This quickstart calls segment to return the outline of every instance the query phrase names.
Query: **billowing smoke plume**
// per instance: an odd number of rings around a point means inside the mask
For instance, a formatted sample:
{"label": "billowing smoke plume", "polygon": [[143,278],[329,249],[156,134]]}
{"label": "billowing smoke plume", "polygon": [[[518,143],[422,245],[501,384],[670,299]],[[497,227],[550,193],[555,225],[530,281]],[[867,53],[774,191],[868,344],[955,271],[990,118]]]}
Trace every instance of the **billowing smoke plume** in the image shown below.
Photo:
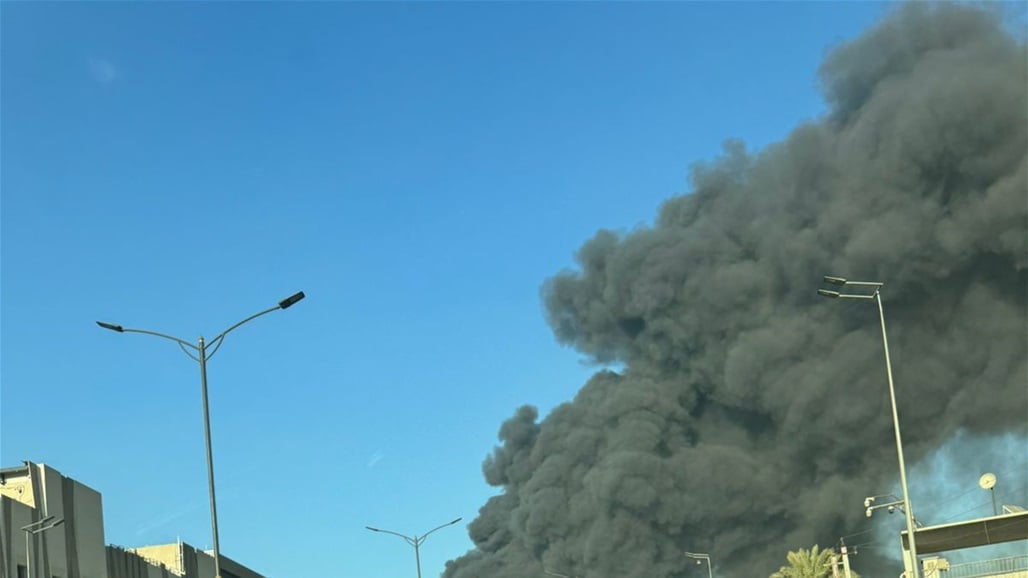
{"label": "billowing smoke plume", "polygon": [[[499,429],[502,443],[483,465],[486,480],[501,489],[469,527],[477,548],[447,565],[448,578],[521,578],[541,576],[543,567],[587,578],[663,578],[693,576],[696,568],[682,550],[711,552],[724,575],[762,577],[777,569],[788,549],[835,543],[839,536],[865,525],[862,497],[892,486],[897,472],[877,311],[873,301],[821,299],[814,293],[824,273],[886,282],[883,292],[908,461],[921,460],[963,430],[969,435],[1024,434],[1028,412],[1028,244],[1028,54],[1022,39],[1007,34],[997,13],[964,5],[903,5],[869,32],[829,54],[819,73],[830,112],[822,120],[800,126],[784,141],[753,155],[731,142],[719,160],[693,168],[691,193],[665,202],[653,226],[623,235],[601,230],[576,255],[580,270],[557,274],[543,288],[547,315],[557,339],[596,360],[621,364],[623,372],[599,372],[568,402],[540,421],[534,408],[523,407]],[[860,561],[873,568],[870,551]]]}

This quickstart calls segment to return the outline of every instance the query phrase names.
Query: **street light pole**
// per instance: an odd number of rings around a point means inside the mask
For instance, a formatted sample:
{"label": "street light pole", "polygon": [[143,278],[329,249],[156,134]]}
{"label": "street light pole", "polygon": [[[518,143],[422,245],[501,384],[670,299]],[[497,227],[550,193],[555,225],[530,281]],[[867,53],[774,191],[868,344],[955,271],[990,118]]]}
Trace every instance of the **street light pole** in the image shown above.
{"label": "street light pole", "polygon": [[414,548],[416,561],[417,578],[421,578],[420,557],[419,553],[420,547],[430,534],[438,530],[455,524],[461,521],[463,517],[459,517],[454,520],[436,527],[420,536],[408,536],[392,531],[379,529],[374,527],[366,526],[367,529],[373,532],[391,534],[397,536],[403,539]]}
{"label": "street light pole", "polygon": [[57,519],[53,516],[47,516],[47,517],[22,527],[21,529],[26,532],[26,578],[31,578],[31,554],[32,550],[31,545],[31,536],[45,532],[64,523],[64,518]]}
{"label": "street light pole", "polygon": [[[121,333],[139,333],[163,338],[176,342],[186,355],[198,362],[200,371],[204,433],[209,498],[215,578],[221,578],[220,565],[220,549],[216,505],[213,461],[210,426],[206,365],[209,358],[213,356],[220,347],[226,335],[238,327],[258,317],[274,311],[287,309],[304,298],[305,294],[301,291],[282,300],[277,305],[254,314],[236,323],[222,332],[208,343],[200,336],[195,345],[178,338],[168,335],[147,330],[126,328],[119,325],[97,321],[100,327]],[[190,353],[190,348],[196,355]]]}
{"label": "street light pole", "polygon": [[891,365],[881,293],[882,282],[853,282],[840,277],[826,276],[822,279],[827,283],[844,287],[872,288],[873,294],[846,294],[834,291],[819,289],[817,294],[831,298],[872,299],[876,302],[880,319],[890,399],[903,501],[905,505],[904,511],[907,530],[910,559],[913,574],[913,578],[919,578],[920,572],[917,556],[914,518],[912,506],[909,497],[904,456],[903,451],[893,377]]}
{"label": "street light pole", "polygon": [[214,572],[215,578],[221,578],[220,567],[220,548],[216,506],[214,472],[211,437],[206,369],[207,354],[206,345],[201,335],[197,341],[197,350],[201,382],[202,406],[207,476],[212,535],[212,541],[214,560]]}
{"label": "street light pole", "polygon": [[697,564],[703,563],[700,560],[706,560],[708,567],[708,577],[712,578],[712,568],[710,555],[708,554],[684,552],[685,556],[697,560]]}

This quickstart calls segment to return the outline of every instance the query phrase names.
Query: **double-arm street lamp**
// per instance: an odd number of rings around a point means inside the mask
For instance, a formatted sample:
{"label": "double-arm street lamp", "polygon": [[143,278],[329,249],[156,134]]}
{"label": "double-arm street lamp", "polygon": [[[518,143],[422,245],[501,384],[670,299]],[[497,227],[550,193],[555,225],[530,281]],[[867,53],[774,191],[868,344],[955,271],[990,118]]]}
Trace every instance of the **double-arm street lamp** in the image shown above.
{"label": "double-arm street lamp", "polygon": [[408,536],[392,531],[379,529],[374,527],[366,526],[366,529],[374,532],[390,534],[397,536],[403,539],[414,548],[416,561],[417,577],[421,578],[420,557],[419,551],[421,546],[430,534],[445,527],[451,526],[461,521],[463,517],[459,517],[454,520],[436,527],[420,536]]}
{"label": "double-arm street lamp", "polygon": [[[40,534],[64,523],[64,518],[56,518],[53,516],[48,516],[44,518],[20,528],[26,533],[26,578],[31,578],[31,559],[35,556],[32,556],[31,537],[37,534]],[[45,572],[46,564],[46,559],[42,566]]]}
{"label": "double-arm street lamp", "polygon": [[712,571],[710,555],[708,554],[684,552],[685,556],[696,560],[697,564],[701,564],[705,560],[707,564],[708,568],[708,577],[712,578]]}
{"label": "double-arm street lamp", "polygon": [[201,387],[209,498],[210,507],[215,578],[221,578],[220,567],[220,555],[215,493],[213,463],[211,443],[206,367],[207,360],[215,354],[222,344],[226,335],[238,327],[256,318],[281,309],[286,309],[303,299],[306,295],[301,291],[282,300],[275,306],[252,315],[227,328],[208,342],[200,335],[196,345],[172,336],[148,330],[127,328],[114,324],[96,321],[100,327],[121,333],[139,333],[163,338],[177,343],[185,354],[199,363]]}
{"label": "double-arm street lamp", "polygon": [[823,289],[818,289],[818,294],[827,298],[868,299],[876,301],[879,314],[885,355],[885,360],[899,468],[900,479],[907,530],[909,549],[909,561],[912,568],[913,578],[919,578],[920,572],[917,556],[914,517],[909,496],[896,400],[881,295],[882,282],[863,282],[849,281],[842,277],[824,276],[823,282],[840,287],[840,289],[853,288],[860,292],[852,293]]}

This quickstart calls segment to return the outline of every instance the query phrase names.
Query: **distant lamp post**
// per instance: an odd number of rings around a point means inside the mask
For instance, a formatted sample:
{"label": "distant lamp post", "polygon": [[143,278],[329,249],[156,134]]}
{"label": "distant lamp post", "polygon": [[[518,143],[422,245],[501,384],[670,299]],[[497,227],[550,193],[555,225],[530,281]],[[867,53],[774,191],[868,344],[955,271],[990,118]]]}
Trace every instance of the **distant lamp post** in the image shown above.
{"label": "distant lamp post", "polygon": [[185,354],[199,363],[201,386],[205,444],[212,534],[215,578],[221,578],[220,565],[220,553],[215,494],[213,462],[211,442],[206,371],[206,362],[221,346],[226,335],[238,327],[256,318],[275,311],[287,309],[304,298],[305,294],[301,291],[282,300],[275,306],[252,315],[236,323],[223,331],[207,344],[201,335],[196,345],[172,336],[147,330],[126,328],[119,325],[97,321],[100,327],[120,333],[139,333],[163,338],[177,343]]}
{"label": "distant lamp post", "polygon": [[[46,517],[21,528],[26,534],[26,578],[31,578],[31,560],[32,558],[31,537],[37,534],[40,534],[64,523],[64,519],[51,516]],[[45,533],[42,538],[45,540]],[[45,568],[45,560],[43,565]]]}
{"label": "distant lamp post", "polygon": [[698,553],[684,552],[685,556],[690,558],[695,559],[697,564],[702,564],[702,561],[706,561],[708,568],[708,577],[712,578],[712,570],[711,559],[709,554]]}
{"label": "distant lamp post", "polygon": [[417,577],[421,578],[420,557],[420,547],[424,542],[428,536],[440,529],[453,525],[461,521],[463,517],[459,517],[454,520],[436,527],[420,536],[408,536],[392,531],[379,529],[374,527],[366,526],[367,529],[373,532],[391,534],[397,536],[403,539],[414,548],[416,561]]}
{"label": "distant lamp post", "polygon": [[[876,302],[880,318],[894,430],[904,508],[907,529],[910,558],[913,576],[907,578],[919,578],[920,572],[916,547],[914,516],[909,496],[895,393],[895,389],[892,372],[881,295],[882,282],[868,282],[850,281],[842,277],[826,276],[822,278],[825,283],[837,286],[842,290],[848,287],[866,291],[862,293],[844,293],[832,290],[818,289],[818,294],[827,298],[870,299]],[[870,294],[865,292],[871,290]]]}

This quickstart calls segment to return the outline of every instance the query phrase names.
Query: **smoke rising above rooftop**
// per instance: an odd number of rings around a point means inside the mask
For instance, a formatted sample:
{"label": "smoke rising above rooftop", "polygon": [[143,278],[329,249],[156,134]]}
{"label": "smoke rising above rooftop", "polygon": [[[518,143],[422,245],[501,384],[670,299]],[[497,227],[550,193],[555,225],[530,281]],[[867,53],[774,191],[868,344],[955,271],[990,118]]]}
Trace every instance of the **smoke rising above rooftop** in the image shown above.
{"label": "smoke rising above rooftop", "polygon": [[[709,552],[726,575],[766,576],[781,565],[786,551],[819,543],[825,546],[865,523],[861,500],[895,483],[896,463],[877,314],[872,301],[822,300],[814,293],[824,273],[885,282],[883,295],[908,462],[923,460],[956,436],[1028,435],[1028,314],[1028,53],[1022,39],[1009,36],[998,12],[971,6],[910,4],[900,6],[869,31],[828,54],[818,74],[829,110],[824,118],[797,127],[781,142],[752,153],[739,142],[727,142],[722,157],[692,167],[689,193],[663,203],[653,226],[622,234],[601,229],[577,251],[577,269],[557,273],[542,288],[546,314],[556,339],[597,361],[622,364],[622,372],[600,371],[569,401],[541,419],[533,407],[521,407],[499,430],[501,444],[482,466],[487,482],[503,491],[485,504],[469,529],[476,548],[447,565],[447,578],[519,578],[540,575],[544,566],[586,578],[678,578],[694,564],[682,550]],[[867,568],[886,563],[869,552],[861,562]]]}

